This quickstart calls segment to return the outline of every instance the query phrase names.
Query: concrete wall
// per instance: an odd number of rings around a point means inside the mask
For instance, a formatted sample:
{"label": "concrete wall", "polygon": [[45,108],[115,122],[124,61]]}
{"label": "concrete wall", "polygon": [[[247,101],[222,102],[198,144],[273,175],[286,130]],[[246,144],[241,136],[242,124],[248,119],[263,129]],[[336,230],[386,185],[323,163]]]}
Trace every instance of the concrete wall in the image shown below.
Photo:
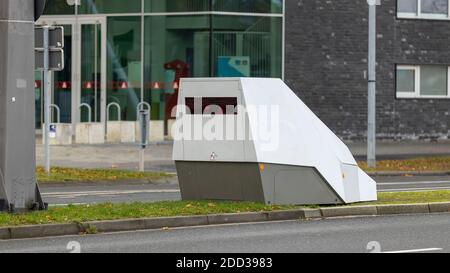
{"label": "concrete wall", "polygon": [[75,133],[75,143],[80,144],[101,144],[105,143],[105,129],[104,124],[100,123],[78,123],[76,124]]}
{"label": "concrete wall", "polygon": [[[344,0],[335,1],[319,0],[288,0],[286,4],[286,80],[289,86],[296,91],[299,96],[332,130],[344,139],[365,140],[367,124],[367,82],[364,77],[364,73],[367,69],[367,16],[368,10],[366,1]],[[395,64],[441,64],[450,65],[450,21],[416,20],[396,19],[396,0],[382,0],[382,4],[378,9],[378,64],[377,105],[378,139],[447,139],[450,133],[450,99],[396,99],[395,80]]]}

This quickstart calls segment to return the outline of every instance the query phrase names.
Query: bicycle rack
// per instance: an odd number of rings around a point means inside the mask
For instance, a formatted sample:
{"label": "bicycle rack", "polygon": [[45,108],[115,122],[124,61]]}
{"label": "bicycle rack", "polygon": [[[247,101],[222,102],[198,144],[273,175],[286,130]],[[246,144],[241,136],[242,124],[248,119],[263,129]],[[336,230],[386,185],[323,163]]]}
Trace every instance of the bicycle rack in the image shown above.
{"label": "bicycle rack", "polygon": [[107,105],[106,121],[111,121],[109,120],[110,108],[113,106],[115,106],[117,110],[118,118],[119,123],[121,120],[121,108],[119,104],[115,102],[113,102]]}
{"label": "bicycle rack", "polygon": [[60,107],[58,105],[54,104],[50,104],[49,106],[50,108],[54,108],[56,110],[57,116],[57,123],[59,124],[61,120],[60,117],[60,112],[61,114]]}
{"label": "bicycle rack", "polygon": [[144,110],[145,105],[146,106],[149,112],[150,115],[151,113],[151,107],[149,103],[145,102],[139,102],[141,103],[137,104],[136,111],[136,121],[139,121],[139,111]]}
{"label": "bicycle rack", "polygon": [[89,104],[85,103],[83,103],[79,105],[79,109],[82,109],[80,108],[84,107],[88,108],[88,123],[92,123],[92,108]]}

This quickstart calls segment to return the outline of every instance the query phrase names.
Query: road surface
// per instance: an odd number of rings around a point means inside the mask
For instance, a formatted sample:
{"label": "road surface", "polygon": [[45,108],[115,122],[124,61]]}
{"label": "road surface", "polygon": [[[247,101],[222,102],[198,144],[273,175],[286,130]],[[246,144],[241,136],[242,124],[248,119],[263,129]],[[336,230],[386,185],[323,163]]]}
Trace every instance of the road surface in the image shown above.
{"label": "road surface", "polygon": [[[177,184],[162,184],[158,185],[152,184],[116,184],[112,183],[99,185],[91,184],[63,185],[64,186],[52,185],[40,185],[44,200],[51,205],[56,205],[79,204],[113,202],[113,203],[134,202],[148,202],[181,200],[181,195]],[[450,189],[450,177],[381,177],[375,178],[378,183],[378,192],[407,191],[424,191],[431,190]]]}
{"label": "road surface", "polygon": [[233,253],[285,252],[289,253],[310,252],[316,253],[327,252],[340,252],[365,253],[373,251],[390,252],[450,252],[450,214],[433,214],[431,215],[421,215],[331,219],[314,221],[295,221],[217,226],[117,233],[82,236],[71,236],[52,238],[0,241],[0,252],[66,252],[74,246],[79,246],[80,252],[109,252],[206,253],[228,252]]}

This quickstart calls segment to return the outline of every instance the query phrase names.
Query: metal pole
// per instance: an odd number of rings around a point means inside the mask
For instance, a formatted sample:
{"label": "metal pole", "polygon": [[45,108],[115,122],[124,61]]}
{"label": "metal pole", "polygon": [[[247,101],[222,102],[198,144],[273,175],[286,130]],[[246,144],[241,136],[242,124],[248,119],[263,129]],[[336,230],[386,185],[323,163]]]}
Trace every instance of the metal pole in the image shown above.
{"label": "metal pole", "polygon": [[369,37],[368,70],[368,125],[367,144],[368,142],[367,161],[369,168],[376,168],[376,12],[377,0],[368,0],[369,6]]}
{"label": "metal pole", "polygon": [[50,121],[50,91],[49,68],[49,26],[44,26],[43,28],[44,38],[43,36],[44,52],[44,84],[43,88],[44,94],[44,121],[45,125],[44,131],[45,153],[45,170],[48,175],[50,172],[50,147],[49,143]]}
{"label": "metal pole", "polygon": [[139,171],[144,173],[145,169],[145,149],[147,148],[149,135],[150,110],[150,107],[149,110],[139,110],[138,115],[139,115],[140,131],[141,135],[140,138],[140,145],[139,158],[140,156],[139,163]]}
{"label": "metal pole", "polygon": [[[35,150],[35,101],[34,82],[35,63],[34,48],[34,22],[39,13],[34,14],[35,1],[0,0],[0,129],[0,211],[18,212],[33,209],[45,209],[36,181],[35,170],[36,165]],[[36,4],[38,12],[41,6]],[[42,5],[42,1],[35,2]]]}
{"label": "metal pole", "polygon": [[140,151],[140,155],[139,170],[141,172],[145,172],[145,148],[141,147]]}

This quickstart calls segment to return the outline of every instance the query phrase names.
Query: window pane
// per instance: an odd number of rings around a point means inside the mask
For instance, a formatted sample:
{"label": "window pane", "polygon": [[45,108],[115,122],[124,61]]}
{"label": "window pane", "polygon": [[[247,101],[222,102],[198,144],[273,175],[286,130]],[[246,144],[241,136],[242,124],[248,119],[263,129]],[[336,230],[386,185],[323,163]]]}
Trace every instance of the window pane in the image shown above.
{"label": "window pane", "polygon": [[282,13],[283,0],[213,0],[214,11],[242,12],[253,13]]}
{"label": "window pane", "polygon": [[209,115],[213,114],[218,115],[238,115],[237,108],[237,98],[235,97],[189,97],[185,99],[185,105],[189,111],[188,110],[188,114],[195,115]]}
{"label": "window pane", "polygon": [[73,14],[75,13],[75,9],[73,5],[71,6],[67,4],[67,0],[47,0],[45,9],[44,14],[47,15],[57,15],[61,14],[62,15],[69,14]]}
{"label": "window pane", "polygon": [[152,113],[151,118],[154,120],[162,120],[170,118],[172,109],[177,103],[177,95],[179,79],[182,77],[210,77],[210,15],[198,15],[196,16],[149,16],[145,18],[144,59],[144,100],[152,106]]}
{"label": "window pane", "polygon": [[[107,59],[107,103],[115,102],[120,104],[121,110],[121,119],[128,121],[136,121],[137,117],[136,112],[137,105],[141,100],[141,17],[109,17],[107,25]],[[118,120],[116,111],[111,110],[110,120]]]}
{"label": "window pane", "polygon": [[213,40],[212,65],[214,65],[214,72],[213,76],[224,77],[281,77],[282,37],[281,39],[282,27],[282,22],[281,18],[275,17],[235,16],[214,16],[213,21]]}
{"label": "window pane", "polygon": [[421,95],[447,95],[447,75],[448,75],[446,66],[437,66],[428,65],[424,66],[421,66]]}
{"label": "window pane", "polygon": [[43,118],[42,107],[43,109],[43,83],[42,85],[43,77],[43,72],[39,71],[35,71],[35,85],[34,83],[35,91],[35,127],[36,129],[40,129],[42,128]]}
{"label": "window pane", "polygon": [[407,13],[413,13],[417,14],[417,0],[398,0],[397,4],[398,12]]}
{"label": "window pane", "polygon": [[415,71],[413,70],[408,70],[398,69],[397,72],[397,92],[410,92],[414,93],[415,91]]}
{"label": "window pane", "polygon": [[91,14],[112,13],[141,13],[141,0],[85,0],[81,0],[81,4],[78,9],[78,14]]}
{"label": "window pane", "polygon": [[182,12],[205,11],[210,11],[210,0],[164,0],[166,1],[158,0],[145,0],[145,12]]}
{"label": "window pane", "polygon": [[421,5],[422,13],[439,14],[448,14],[448,0],[423,0],[421,1]]}
{"label": "window pane", "polygon": [[[255,13],[282,13],[282,8],[283,0],[206,0],[168,0],[164,1],[158,0],[145,0],[145,12],[179,12],[202,11],[207,11],[211,10],[218,11],[238,12]],[[213,8],[209,7],[212,2]]]}
{"label": "window pane", "polygon": [[81,85],[81,93],[80,102],[90,105],[91,109],[91,114],[86,107],[80,108],[80,118],[81,122],[100,122],[101,96],[100,88],[101,84],[101,74],[100,70],[101,58],[101,25],[91,24],[83,24],[81,27]]}

